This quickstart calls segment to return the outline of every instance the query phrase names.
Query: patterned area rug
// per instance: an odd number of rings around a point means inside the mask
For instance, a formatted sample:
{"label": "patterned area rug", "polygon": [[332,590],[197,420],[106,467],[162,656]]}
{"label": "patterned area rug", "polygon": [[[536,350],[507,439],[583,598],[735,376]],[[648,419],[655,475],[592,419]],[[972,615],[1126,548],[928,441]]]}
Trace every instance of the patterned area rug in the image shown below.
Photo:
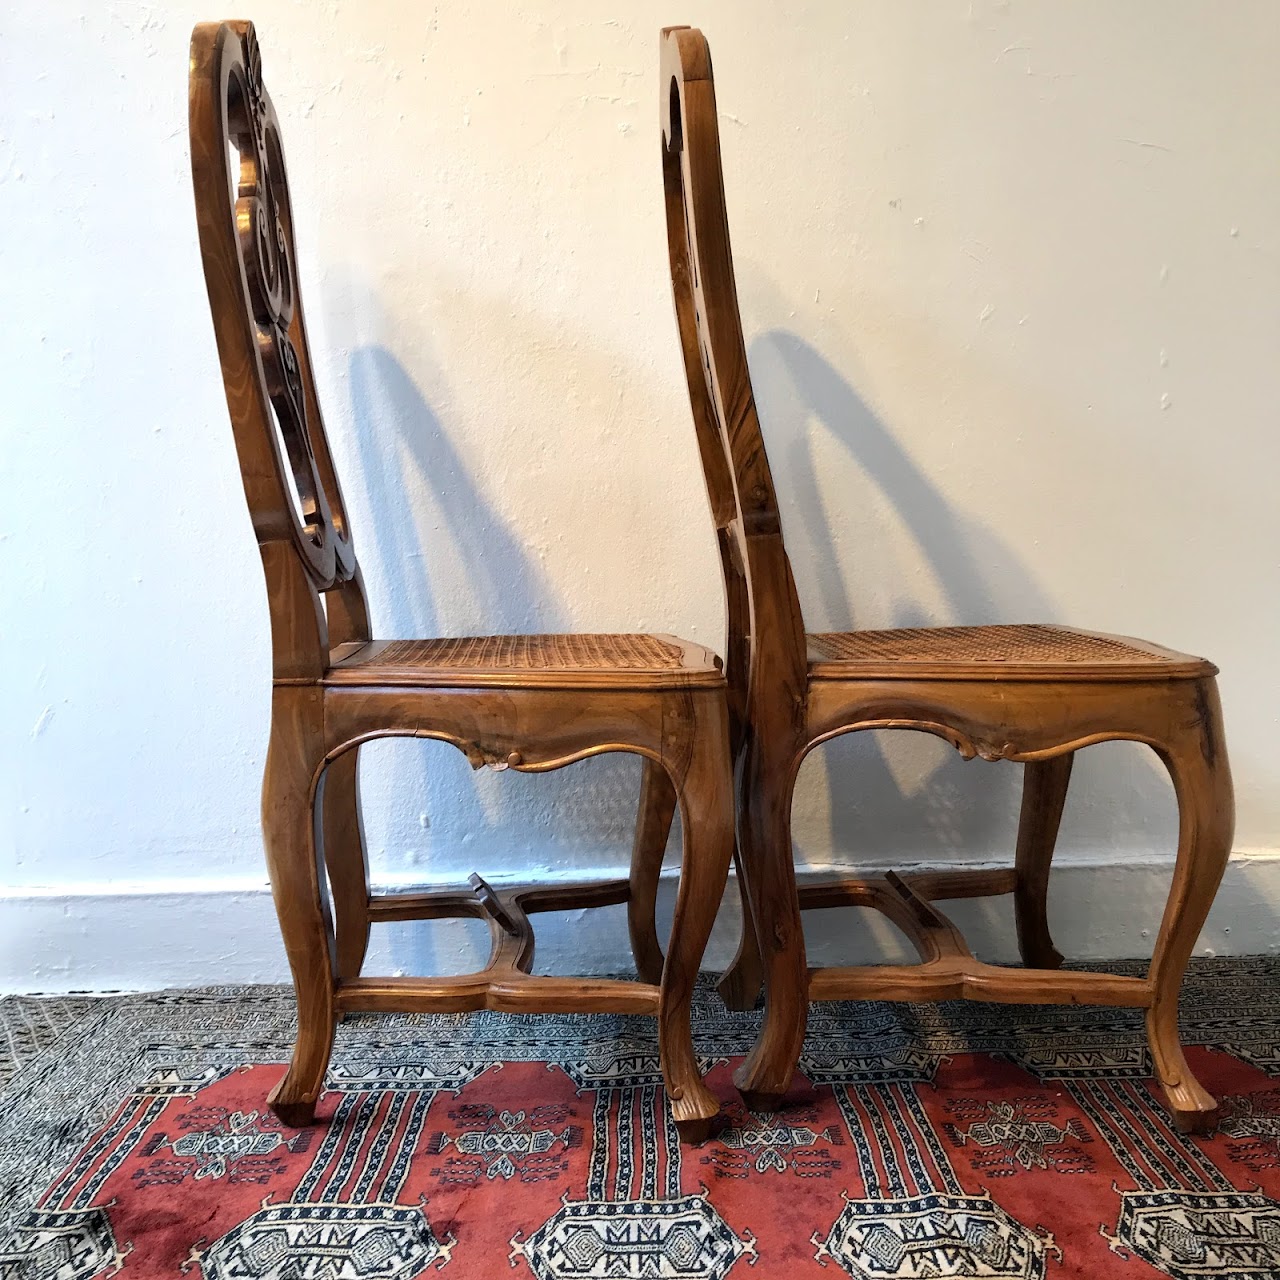
{"label": "patterned area rug", "polygon": [[621,1278],[625,1280],[982,1277],[1226,1277],[1255,1280],[1280,1276],[1280,960],[1200,962],[1189,977],[1184,1019],[1194,1067],[1225,1107],[1218,1135],[1185,1139],[1173,1131],[1153,1090],[1139,1016],[1132,1010],[880,1005],[816,1005],[797,1087],[777,1115],[745,1114],[729,1071],[750,1043],[757,1016],[726,1013],[708,987],[698,997],[699,1048],[726,1109],[724,1129],[702,1148],[680,1151],[664,1105],[650,1020],[600,1016],[362,1016],[342,1024],[320,1123],[306,1132],[281,1129],[262,1106],[290,1045],[291,1001],[277,988],[225,988],[113,998],[0,1001],[0,1278],[30,1280],[189,1276],[194,1280],[407,1280],[411,1277]]}

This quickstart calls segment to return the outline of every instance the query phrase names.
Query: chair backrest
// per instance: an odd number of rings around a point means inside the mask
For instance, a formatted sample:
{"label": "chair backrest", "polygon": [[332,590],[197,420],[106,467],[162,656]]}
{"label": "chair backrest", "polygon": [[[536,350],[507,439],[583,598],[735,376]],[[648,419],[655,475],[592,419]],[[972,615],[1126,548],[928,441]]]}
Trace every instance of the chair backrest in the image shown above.
{"label": "chair backrest", "polygon": [[793,721],[803,713],[807,668],[804,624],[783,539],[777,501],[754,400],[738,306],[724,198],[714,86],[708,45],[700,30],[680,27],[663,29],[661,45],[661,105],[667,225],[672,286],[692,408],[711,507],[718,534],[727,597],[729,638],[726,669],[735,709],[757,727],[780,716]]}
{"label": "chair backrest", "polygon": [[257,37],[251,22],[198,24],[192,34],[189,85],[189,121],[193,183],[202,259],[226,393],[247,501],[266,571],[277,678],[312,678],[327,666],[329,645],[368,638],[367,612],[343,500],[323,424],[310,361],[295,259],[294,228],[279,122],[264,84]]}

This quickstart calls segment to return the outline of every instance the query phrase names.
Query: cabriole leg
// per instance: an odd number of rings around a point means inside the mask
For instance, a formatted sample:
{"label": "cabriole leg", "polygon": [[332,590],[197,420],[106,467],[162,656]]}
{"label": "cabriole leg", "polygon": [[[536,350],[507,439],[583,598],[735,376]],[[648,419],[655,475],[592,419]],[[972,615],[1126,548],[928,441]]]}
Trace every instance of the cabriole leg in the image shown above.
{"label": "cabriole leg", "polygon": [[680,806],[683,838],[681,873],[668,953],[662,975],[659,1020],[659,1045],[665,1084],[682,1142],[703,1142],[720,1104],[702,1080],[691,1039],[691,1004],[701,962],[724,890],[733,848],[733,792],[726,706],[718,695],[692,697],[691,743],[682,744],[687,754],[683,762],[668,762]]}
{"label": "cabriole leg", "polygon": [[314,771],[322,758],[322,689],[282,686],[274,689],[271,736],[264,781],[262,815],[265,849],[275,905],[295,988],[298,1016],[298,1034],[291,1064],[283,1080],[268,1094],[268,1105],[282,1123],[296,1127],[311,1124],[329,1060],[334,1031],[333,936],[321,887],[310,786]]}
{"label": "cabriole leg", "polygon": [[1234,800],[1221,720],[1221,709],[1214,681],[1203,681],[1199,701],[1202,721],[1197,728],[1160,751],[1173,781],[1179,809],[1179,844],[1171,888],[1149,972],[1155,996],[1147,1015],[1147,1028],[1155,1072],[1167,1096],[1177,1127],[1184,1132],[1208,1132],[1216,1122],[1217,1103],[1190,1071],[1178,1035],[1178,999],[1186,965],[1212,903],[1230,855],[1234,826]]}

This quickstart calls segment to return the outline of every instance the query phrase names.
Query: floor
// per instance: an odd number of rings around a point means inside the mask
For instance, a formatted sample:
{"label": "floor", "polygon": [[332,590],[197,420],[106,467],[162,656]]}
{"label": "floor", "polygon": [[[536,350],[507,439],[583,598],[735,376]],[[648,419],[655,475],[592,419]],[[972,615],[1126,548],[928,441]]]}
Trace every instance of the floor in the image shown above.
{"label": "floor", "polygon": [[701,1148],[680,1150],[664,1106],[651,1021],[615,1016],[362,1016],[343,1023],[318,1124],[305,1132],[280,1128],[262,1104],[291,1043],[291,999],[278,987],[219,988],[115,997],[0,1000],[0,1280],[91,1280],[112,1275],[220,1280],[365,1280],[430,1276],[687,1278],[853,1277],[1280,1277],[1280,958],[1196,962],[1183,1004],[1189,1059],[1224,1107],[1217,1135],[1188,1139],[1172,1131],[1150,1079],[1139,1014],[1124,1010],[866,1004],[814,1006],[801,1076],[781,1111],[750,1116],[732,1086],[729,1072],[751,1042],[758,1015],[724,1011],[709,985],[700,990],[695,1025],[709,1079],[726,1104],[722,1129]]}

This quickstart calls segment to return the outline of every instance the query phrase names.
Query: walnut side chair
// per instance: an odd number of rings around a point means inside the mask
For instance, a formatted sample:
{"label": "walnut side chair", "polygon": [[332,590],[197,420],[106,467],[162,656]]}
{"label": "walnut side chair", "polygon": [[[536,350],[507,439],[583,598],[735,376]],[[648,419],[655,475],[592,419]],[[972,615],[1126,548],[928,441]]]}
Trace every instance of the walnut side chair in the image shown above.
{"label": "walnut side chair", "polygon": [[[706,40],[697,29],[664,30],[661,43],[661,110],[670,267],[693,415],[720,542],[729,613],[727,668],[739,759],[738,860],[749,912],[738,957],[720,987],[728,1003],[748,1008],[763,982],[766,1002],[762,1031],[736,1078],[750,1106],[770,1111],[788,1088],[800,1056],[809,999],[945,1000],[958,998],[1015,1003],[1095,1004],[1144,1008],[1154,1070],[1181,1130],[1210,1129],[1216,1104],[1188,1068],[1177,1034],[1177,1005],[1183,972],[1228,860],[1233,830],[1233,798],[1213,665],[1142,641],[1050,625],[953,627],[806,635],[751,387],[730,253],[711,62]],[[792,794],[799,765],[812,748],[846,732],[885,728],[921,730],[947,739],[964,757],[1023,762],[1024,787],[1014,866],[1006,870],[955,870],[807,885],[797,892],[790,833]],[[1179,813],[1179,841],[1169,897],[1146,976],[1061,971],[1046,919],[1046,883],[1075,750],[1111,738],[1152,746],[1172,777]],[[878,908],[912,939],[920,964],[807,969],[800,911],[845,904]],[[1023,969],[980,964],[936,904],[938,900],[1012,894]]]}
{"label": "walnut side chair", "polygon": [[[271,726],[262,802],[263,831],[272,890],[296,991],[299,1027],[290,1067],[267,1101],[282,1122],[298,1127],[313,1122],[337,1021],[346,1011],[609,1011],[656,1014],[661,1065],[676,1124],[685,1141],[701,1141],[720,1106],[700,1077],[691,1039],[690,1001],[705,944],[725,886],[733,844],[733,797],[725,678],[714,653],[667,635],[556,635],[389,641],[372,640],[365,594],[316,394],[295,265],[294,229],[278,120],[263,84],[259,48],[251,23],[197,25],[190,46],[189,115],[193,180],[202,259],[233,432],[267,583],[274,667]],[[651,880],[593,883],[492,887],[476,875],[465,890],[371,895],[356,789],[359,745],[387,735],[451,742],[474,765],[542,772],[601,753],[626,750],[644,757],[640,833],[669,800],[683,813],[684,850],[671,941],[665,959],[656,937]],[[361,977],[371,922],[451,917],[485,918],[493,938],[489,966],[480,973],[440,979]],[[627,903],[640,982],[534,976],[532,913]]]}

